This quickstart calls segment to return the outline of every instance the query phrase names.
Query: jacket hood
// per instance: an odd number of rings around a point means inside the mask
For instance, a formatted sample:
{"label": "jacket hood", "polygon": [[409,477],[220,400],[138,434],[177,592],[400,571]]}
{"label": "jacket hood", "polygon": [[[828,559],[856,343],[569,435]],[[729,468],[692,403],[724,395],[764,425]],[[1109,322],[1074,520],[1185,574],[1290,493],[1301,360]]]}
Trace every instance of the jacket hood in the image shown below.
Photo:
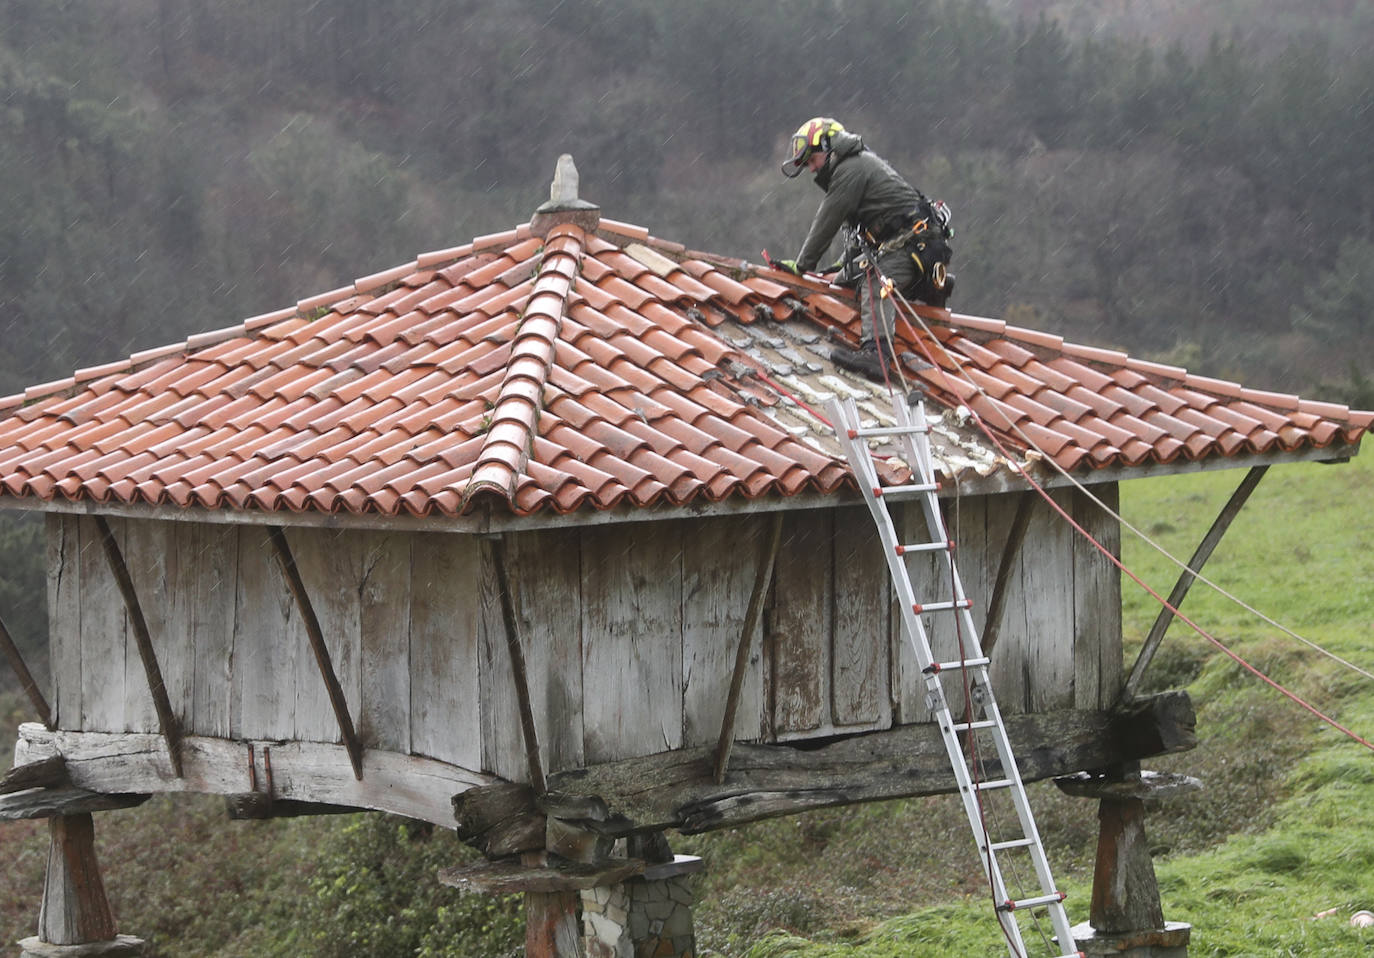
{"label": "jacket hood", "polygon": [[834,168],[842,161],[861,152],[865,149],[862,139],[859,135],[846,131],[833,134],[831,141],[831,148],[826,164],[815,174],[814,181],[821,189],[827,189]]}

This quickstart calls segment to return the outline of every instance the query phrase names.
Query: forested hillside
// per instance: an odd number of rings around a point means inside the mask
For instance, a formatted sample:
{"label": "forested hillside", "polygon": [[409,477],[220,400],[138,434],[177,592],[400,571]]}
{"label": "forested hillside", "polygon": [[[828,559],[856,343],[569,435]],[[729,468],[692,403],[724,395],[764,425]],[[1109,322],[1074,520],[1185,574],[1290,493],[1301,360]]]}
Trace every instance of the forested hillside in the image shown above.
{"label": "forested hillside", "polygon": [[[785,181],[777,170],[788,134],[811,114],[835,115],[955,212],[956,308],[1184,364],[1195,372],[1374,406],[1374,228],[1374,58],[1358,55],[1374,33],[1362,3],[1160,4],[1152,34],[1133,5],[1040,0],[705,0],[669,5],[650,0],[345,0],[310,2],[0,0],[0,305],[6,348],[0,354],[0,395],[278,307],[412,257],[524,222],[544,198],[557,154],[575,154],[583,192],[612,216],[689,246],[758,261],[760,249],[795,252],[819,195],[807,181]],[[27,642],[43,632],[34,530],[5,528],[7,587],[25,598],[0,610]]]}

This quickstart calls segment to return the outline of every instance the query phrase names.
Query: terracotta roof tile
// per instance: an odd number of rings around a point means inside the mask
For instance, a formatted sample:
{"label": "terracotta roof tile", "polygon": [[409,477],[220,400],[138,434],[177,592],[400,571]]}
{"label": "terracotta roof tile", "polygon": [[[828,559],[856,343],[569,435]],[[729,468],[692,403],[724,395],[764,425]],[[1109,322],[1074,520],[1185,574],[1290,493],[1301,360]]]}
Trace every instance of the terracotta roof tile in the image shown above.
{"label": "terracotta roof tile", "polygon": [[[234,326],[85,370],[0,401],[0,488],[6,496],[140,502],[166,509],[205,508],[452,516],[487,501],[518,515],[836,491],[849,475],[823,422],[825,397],[838,391],[863,398],[863,409],[882,417],[882,389],[832,367],[826,338],[858,341],[856,305],[850,292],[654,239],[643,229],[603,219],[595,235],[564,223],[541,238],[524,226],[439,251]],[[1032,442],[1064,469],[1081,469],[1341,446],[1346,455],[1370,425],[1372,414],[1218,381],[993,320],[920,308],[938,347],[907,329],[903,344],[939,363],[918,373],[938,407],[968,405],[995,427],[1015,455]],[[943,470],[987,475],[1006,466],[968,422],[938,413],[937,458]]]}

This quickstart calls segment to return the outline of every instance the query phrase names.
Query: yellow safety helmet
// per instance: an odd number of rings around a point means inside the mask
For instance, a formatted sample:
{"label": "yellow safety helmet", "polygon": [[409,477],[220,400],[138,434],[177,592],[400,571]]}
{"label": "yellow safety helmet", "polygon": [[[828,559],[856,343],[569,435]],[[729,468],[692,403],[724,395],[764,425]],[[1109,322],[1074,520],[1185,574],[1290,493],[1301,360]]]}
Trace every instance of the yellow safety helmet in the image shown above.
{"label": "yellow safety helmet", "polygon": [[832,118],[824,117],[815,117],[800,126],[791,138],[791,156],[782,166],[782,172],[790,178],[798,175],[804,168],[809,157],[817,150],[829,151],[831,147],[831,138],[833,134],[844,132],[843,126]]}

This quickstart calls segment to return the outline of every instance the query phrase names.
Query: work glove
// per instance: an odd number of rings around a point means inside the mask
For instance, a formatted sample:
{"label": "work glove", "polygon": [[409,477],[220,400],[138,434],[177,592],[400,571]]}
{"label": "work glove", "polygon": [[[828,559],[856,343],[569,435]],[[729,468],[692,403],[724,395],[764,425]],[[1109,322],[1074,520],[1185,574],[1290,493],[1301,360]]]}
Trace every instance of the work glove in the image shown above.
{"label": "work glove", "polygon": [[801,276],[802,272],[794,259],[788,259],[786,260],[776,261],[776,267],[781,270],[792,273],[794,275]]}

